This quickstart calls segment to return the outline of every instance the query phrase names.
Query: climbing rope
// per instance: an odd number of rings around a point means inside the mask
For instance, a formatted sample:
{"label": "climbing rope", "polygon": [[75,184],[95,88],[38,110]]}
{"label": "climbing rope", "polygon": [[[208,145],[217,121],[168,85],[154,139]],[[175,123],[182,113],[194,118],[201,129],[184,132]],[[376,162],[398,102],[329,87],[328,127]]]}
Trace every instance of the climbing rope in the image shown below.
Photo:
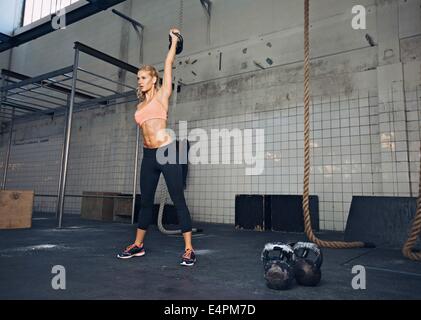
{"label": "climbing rope", "polygon": [[318,246],[328,248],[352,248],[373,247],[373,245],[359,241],[353,242],[331,241],[326,241],[318,239],[314,234],[312,230],[309,207],[309,190],[310,168],[310,119],[309,115],[310,93],[310,53],[309,30],[309,0],[304,0],[305,17],[304,26],[304,51],[305,55],[304,64],[304,179],[303,202],[303,212],[304,216],[305,232],[309,240],[317,244]]}
{"label": "climbing rope", "polygon": [[[402,252],[404,256],[412,260],[421,260],[421,252],[416,252],[418,253],[413,252],[413,248],[418,237],[421,231],[421,157],[420,157],[419,188],[419,192],[417,202],[417,207],[416,212],[412,226],[410,234],[402,249]],[[420,142],[420,154],[421,156],[421,140]]]}

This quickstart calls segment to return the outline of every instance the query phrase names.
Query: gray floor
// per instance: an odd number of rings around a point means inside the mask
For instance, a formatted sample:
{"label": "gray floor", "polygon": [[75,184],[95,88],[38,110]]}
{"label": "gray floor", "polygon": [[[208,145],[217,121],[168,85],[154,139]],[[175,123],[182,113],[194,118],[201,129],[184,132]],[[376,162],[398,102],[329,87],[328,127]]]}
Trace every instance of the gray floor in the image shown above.
{"label": "gray floor", "polygon": [[[277,291],[266,288],[260,254],[265,243],[275,241],[293,241],[305,239],[303,234],[236,230],[233,226],[201,223],[194,226],[204,228],[204,233],[193,235],[198,258],[197,264],[192,268],[178,266],[178,262],[183,249],[182,236],[166,236],[160,233],[155,226],[151,226],[145,242],[146,256],[122,261],[116,258],[116,254],[133,240],[135,227],[122,223],[110,223],[82,220],[76,217],[65,216],[63,229],[56,229],[54,219],[46,215],[35,215],[32,229],[18,230],[0,230],[0,299],[101,299],[212,300],[216,299],[265,300],[288,299],[421,299],[421,263],[407,260],[401,255],[400,250],[379,246],[375,249],[351,249],[343,250],[323,249],[324,261],[322,268],[322,281],[318,287],[302,287],[296,284],[288,291]],[[351,285],[354,275],[351,268],[355,265],[363,265],[366,271],[366,290],[354,290]],[[66,290],[54,290],[51,284],[54,276],[51,269],[56,265],[63,265],[66,271]],[[324,239],[341,239],[342,233],[324,232],[317,235]]]}

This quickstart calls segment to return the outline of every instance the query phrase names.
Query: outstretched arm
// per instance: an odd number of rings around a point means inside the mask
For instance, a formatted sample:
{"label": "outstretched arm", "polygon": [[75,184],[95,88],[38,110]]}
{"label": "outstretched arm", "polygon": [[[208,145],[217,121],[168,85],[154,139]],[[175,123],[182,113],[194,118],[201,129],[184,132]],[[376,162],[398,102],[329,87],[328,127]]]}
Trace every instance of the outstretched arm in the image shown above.
{"label": "outstretched arm", "polygon": [[170,48],[165,61],[164,70],[163,82],[162,86],[164,97],[169,98],[172,92],[172,69],[175,58],[176,52],[177,43],[179,40],[177,36],[172,33],[179,33],[181,32],[177,29],[171,29],[170,31],[170,35],[172,38],[172,44]]}

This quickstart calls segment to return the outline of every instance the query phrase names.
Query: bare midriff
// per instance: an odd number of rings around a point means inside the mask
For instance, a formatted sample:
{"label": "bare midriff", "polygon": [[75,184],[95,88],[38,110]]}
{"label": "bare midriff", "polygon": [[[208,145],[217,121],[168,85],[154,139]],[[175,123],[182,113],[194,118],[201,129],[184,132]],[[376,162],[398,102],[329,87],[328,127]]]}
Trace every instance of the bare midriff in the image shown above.
{"label": "bare midriff", "polygon": [[141,127],[143,135],[144,147],[149,148],[158,148],[168,144],[172,142],[172,138],[171,137],[166,130],[167,125],[167,121],[163,119],[151,119],[144,122]]}

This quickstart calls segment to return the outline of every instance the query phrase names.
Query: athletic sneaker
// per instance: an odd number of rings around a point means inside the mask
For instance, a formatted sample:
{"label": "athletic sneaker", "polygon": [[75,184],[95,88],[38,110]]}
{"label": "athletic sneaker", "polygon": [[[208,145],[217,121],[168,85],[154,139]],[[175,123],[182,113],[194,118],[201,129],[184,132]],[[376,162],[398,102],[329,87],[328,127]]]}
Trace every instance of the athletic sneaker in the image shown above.
{"label": "athletic sneaker", "polygon": [[128,259],[134,257],[139,257],[145,255],[145,251],[143,245],[142,246],[138,246],[135,244],[131,244],[133,245],[128,246],[123,252],[117,255],[118,258],[123,259]]}
{"label": "athletic sneaker", "polygon": [[185,266],[192,266],[195,264],[196,260],[195,254],[193,250],[191,249],[187,249],[183,255],[181,260],[180,265]]}

